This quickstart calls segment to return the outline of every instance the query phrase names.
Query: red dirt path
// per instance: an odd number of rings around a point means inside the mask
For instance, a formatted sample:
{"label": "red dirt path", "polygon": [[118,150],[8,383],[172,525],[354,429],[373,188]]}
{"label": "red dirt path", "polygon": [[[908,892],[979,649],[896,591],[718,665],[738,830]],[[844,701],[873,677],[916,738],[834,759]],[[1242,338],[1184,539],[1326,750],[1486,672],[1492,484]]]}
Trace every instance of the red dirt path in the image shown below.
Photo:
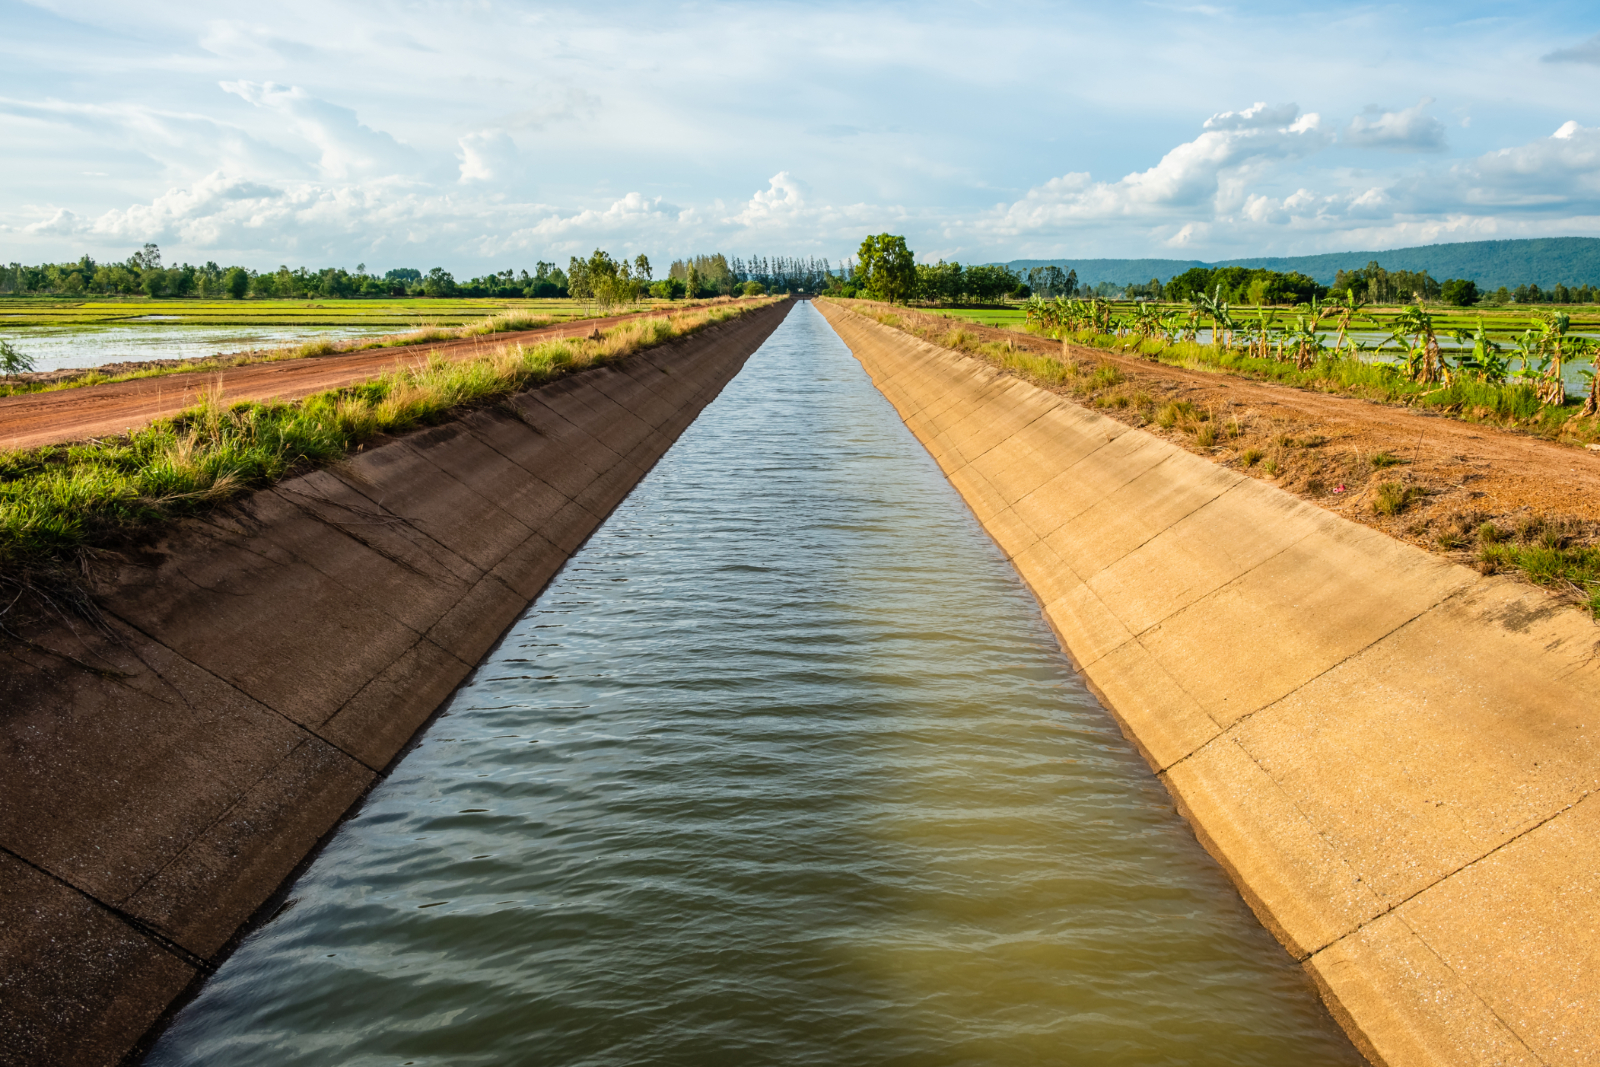
{"label": "red dirt path", "polygon": [[257,363],[201,372],[184,372],[107,384],[0,398],[0,449],[15,449],[69,442],[127,432],[194,405],[208,391],[230,402],[273,399],[290,400],[363,382],[395,369],[414,365],[434,354],[457,361],[507,344],[588,335],[594,330],[641,318],[660,317],[673,312],[645,312],[633,315],[575,320],[539,329],[450,341]]}

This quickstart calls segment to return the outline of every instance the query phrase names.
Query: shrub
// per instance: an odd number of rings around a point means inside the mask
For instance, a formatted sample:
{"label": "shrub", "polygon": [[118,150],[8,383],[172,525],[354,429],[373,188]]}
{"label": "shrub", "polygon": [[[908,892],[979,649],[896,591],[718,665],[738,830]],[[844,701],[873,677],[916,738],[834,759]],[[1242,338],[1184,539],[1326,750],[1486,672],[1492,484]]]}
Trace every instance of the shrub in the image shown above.
{"label": "shrub", "polygon": [[1376,513],[1387,516],[1399,515],[1420,494],[1416,487],[1403,485],[1397,482],[1386,482],[1378,486],[1373,502],[1373,508]]}

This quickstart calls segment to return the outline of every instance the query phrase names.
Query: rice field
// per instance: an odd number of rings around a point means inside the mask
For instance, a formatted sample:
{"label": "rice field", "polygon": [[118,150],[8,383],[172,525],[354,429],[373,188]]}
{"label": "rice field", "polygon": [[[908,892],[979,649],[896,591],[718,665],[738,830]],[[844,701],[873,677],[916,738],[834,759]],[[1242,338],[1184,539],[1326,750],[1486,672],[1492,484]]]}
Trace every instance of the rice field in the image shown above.
{"label": "rice field", "polygon": [[[429,327],[459,327],[512,312],[559,321],[595,315],[595,305],[567,299],[478,300],[474,299],[306,300],[152,300],[145,298],[68,299],[44,297],[0,297],[0,337],[31,360],[36,371],[88,368],[117,363],[199,358],[275,349],[316,340],[334,341],[407,332]],[[614,310],[631,312],[668,301],[646,301]]]}

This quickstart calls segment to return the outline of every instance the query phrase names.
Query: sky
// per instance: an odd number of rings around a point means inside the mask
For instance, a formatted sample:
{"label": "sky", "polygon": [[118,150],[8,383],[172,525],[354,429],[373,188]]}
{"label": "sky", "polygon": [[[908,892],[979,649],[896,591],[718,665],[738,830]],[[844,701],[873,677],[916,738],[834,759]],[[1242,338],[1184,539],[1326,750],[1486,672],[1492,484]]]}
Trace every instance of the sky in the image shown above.
{"label": "sky", "polygon": [[1220,259],[1535,236],[1600,235],[1600,3],[1361,5],[968,2],[550,3],[285,0],[253,5],[0,0],[0,260],[122,259],[150,240],[172,261],[448,270],[461,277],[605,250],[662,260],[699,252],[846,258],[869,232],[903,233],[921,261],[1121,257]]}

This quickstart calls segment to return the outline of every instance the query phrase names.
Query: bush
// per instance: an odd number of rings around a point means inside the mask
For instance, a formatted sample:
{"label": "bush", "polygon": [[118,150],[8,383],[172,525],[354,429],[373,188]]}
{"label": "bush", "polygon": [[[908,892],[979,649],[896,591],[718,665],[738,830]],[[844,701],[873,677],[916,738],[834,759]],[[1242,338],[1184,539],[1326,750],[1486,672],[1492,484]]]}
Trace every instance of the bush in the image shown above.
{"label": "bush", "polygon": [[1372,505],[1375,512],[1381,515],[1390,516],[1399,515],[1419,494],[1417,487],[1405,486],[1396,482],[1386,482],[1378,486]]}
{"label": "bush", "polygon": [[1480,297],[1475,281],[1464,279],[1449,279],[1444,282],[1441,291],[1441,298],[1447,304],[1460,307],[1472,306],[1479,301]]}
{"label": "bush", "polygon": [[765,295],[766,290],[763,284],[758,281],[751,280],[744,283],[741,289],[744,296],[760,296]]}

